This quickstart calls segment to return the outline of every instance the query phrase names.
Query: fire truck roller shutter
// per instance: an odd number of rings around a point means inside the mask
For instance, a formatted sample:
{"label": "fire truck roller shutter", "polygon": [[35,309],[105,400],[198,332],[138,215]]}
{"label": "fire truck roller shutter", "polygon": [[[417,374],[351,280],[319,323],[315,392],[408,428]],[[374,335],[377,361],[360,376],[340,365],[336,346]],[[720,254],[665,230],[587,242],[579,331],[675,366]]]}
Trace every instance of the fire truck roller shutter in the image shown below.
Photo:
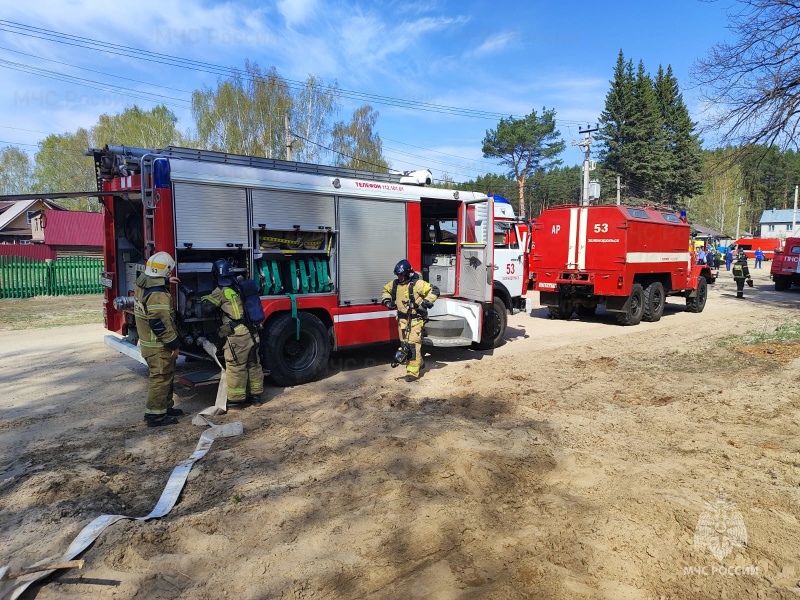
{"label": "fire truck roller shutter", "polygon": [[280,230],[292,230],[296,225],[304,229],[335,228],[335,207],[334,196],[328,195],[281,191],[277,190],[252,189],[253,223],[255,228],[264,223],[267,229]]}
{"label": "fire truck roller shutter", "polygon": [[249,249],[251,244],[248,226],[248,214],[245,188],[191,183],[175,182],[174,187],[174,200],[175,214],[179,214],[180,218],[176,220],[176,236],[178,248],[183,248],[185,244],[191,244],[192,249],[225,249],[230,244],[241,244],[242,248]]}
{"label": "fire truck roller shutter", "polygon": [[401,202],[341,197],[339,201],[339,277],[340,303],[368,304],[379,298],[383,286],[394,277],[393,270],[397,261],[407,255],[407,222],[405,202]]}

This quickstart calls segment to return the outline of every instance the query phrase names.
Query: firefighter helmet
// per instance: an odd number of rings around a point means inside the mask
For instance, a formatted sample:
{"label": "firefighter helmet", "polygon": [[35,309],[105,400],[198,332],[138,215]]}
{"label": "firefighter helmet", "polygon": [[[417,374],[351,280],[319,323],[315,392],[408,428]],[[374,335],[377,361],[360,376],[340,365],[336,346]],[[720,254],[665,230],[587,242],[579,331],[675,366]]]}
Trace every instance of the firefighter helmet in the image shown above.
{"label": "firefighter helmet", "polygon": [[408,260],[404,259],[397,263],[394,269],[394,273],[401,281],[405,281],[407,278],[411,277],[414,272],[413,268]]}
{"label": "firefighter helmet", "polygon": [[214,262],[212,269],[212,272],[217,285],[224,286],[229,286],[233,284],[232,276],[232,272],[230,264],[226,259],[219,259]]}
{"label": "firefighter helmet", "polygon": [[147,260],[144,273],[149,276],[156,277],[162,277],[167,278],[170,276],[175,265],[174,259],[166,252],[161,251],[153,255]]}

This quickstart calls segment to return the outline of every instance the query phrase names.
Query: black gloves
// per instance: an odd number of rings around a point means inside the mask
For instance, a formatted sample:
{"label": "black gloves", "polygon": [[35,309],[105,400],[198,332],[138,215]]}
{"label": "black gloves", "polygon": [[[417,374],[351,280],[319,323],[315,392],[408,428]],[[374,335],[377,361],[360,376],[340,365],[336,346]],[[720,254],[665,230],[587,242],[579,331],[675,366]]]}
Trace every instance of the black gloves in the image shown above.
{"label": "black gloves", "polygon": [[392,300],[391,298],[386,298],[382,300],[382,304],[387,308],[391,310],[397,309],[395,304]]}
{"label": "black gloves", "polygon": [[421,304],[421,307],[427,310],[433,307],[433,303],[427,300],[423,300]]}

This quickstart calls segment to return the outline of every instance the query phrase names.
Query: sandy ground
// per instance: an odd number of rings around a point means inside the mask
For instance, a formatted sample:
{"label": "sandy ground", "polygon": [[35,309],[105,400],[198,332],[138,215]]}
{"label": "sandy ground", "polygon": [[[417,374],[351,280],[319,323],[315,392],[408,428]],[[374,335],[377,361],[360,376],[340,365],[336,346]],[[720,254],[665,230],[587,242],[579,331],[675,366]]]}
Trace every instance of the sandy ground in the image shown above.
{"label": "sandy ground", "polygon": [[[725,344],[720,340],[734,334],[773,331],[778,324],[799,320],[800,290],[774,293],[765,268],[743,302],[732,297],[733,282],[723,270],[702,315],[685,313],[682,303],[672,299],[661,322],[623,328],[603,312],[591,320],[553,321],[542,308],[510,318],[506,344],[492,353],[432,349],[422,381],[407,385],[388,365],[392,347],[338,354],[323,381],[295,388],[269,388],[270,403],[216,418],[219,423],[243,420],[245,436],[219,440],[193,470],[177,505],[164,519],[147,522],[123,521],[109,528],[85,554],[86,568],[61,573],[27,595],[41,600],[71,598],[209,599],[318,598],[609,598],[800,598],[800,400],[797,393],[800,346]],[[59,558],[80,529],[99,514],[145,515],[153,508],[173,467],[192,453],[200,432],[186,416],[175,428],[147,429],[142,425],[146,368],[104,347],[101,325],[79,325],[48,329],[0,332],[0,562],[19,569],[47,557]],[[722,535],[742,518],[748,540],[717,560],[708,548],[694,544],[699,522],[720,493],[733,507],[715,523]],[[193,413],[213,403],[214,389],[178,390],[178,404]]]}

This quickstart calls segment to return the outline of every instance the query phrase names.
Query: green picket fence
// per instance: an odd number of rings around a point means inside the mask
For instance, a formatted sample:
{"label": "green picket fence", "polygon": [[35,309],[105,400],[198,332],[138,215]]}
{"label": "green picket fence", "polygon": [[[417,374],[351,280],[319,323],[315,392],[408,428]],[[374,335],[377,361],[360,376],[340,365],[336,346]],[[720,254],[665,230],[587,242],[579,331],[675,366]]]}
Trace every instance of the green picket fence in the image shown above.
{"label": "green picket fence", "polygon": [[102,293],[102,288],[99,279],[103,264],[102,259],[86,257],[66,257],[50,261],[42,261],[30,258],[13,256],[0,256],[0,298],[25,298],[41,295],[68,295]]}

